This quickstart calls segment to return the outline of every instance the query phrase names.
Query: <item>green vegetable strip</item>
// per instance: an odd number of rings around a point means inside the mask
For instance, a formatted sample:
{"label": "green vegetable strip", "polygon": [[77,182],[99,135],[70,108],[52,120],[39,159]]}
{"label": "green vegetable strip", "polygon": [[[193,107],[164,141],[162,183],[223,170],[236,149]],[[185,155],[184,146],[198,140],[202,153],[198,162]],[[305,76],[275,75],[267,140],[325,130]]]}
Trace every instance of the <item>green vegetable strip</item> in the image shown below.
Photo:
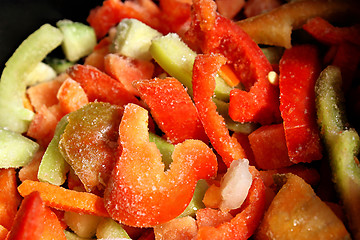
{"label": "green vegetable strip", "polygon": [[27,38],[17,49],[12,56],[7,62],[1,77],[0,88],[0,107],[2,114],[0,117],[0,127],[2,127],[17,132],[22,133],[26,131],[34,113],[24,108],[23,103],[23,99],[26,88],[26,77],[45,57],[51,51],[61,44],[63,37],[60,30],[48,24],[45,24]]}
{"label": "green vegetable strip", "polygon": [[65,129],[68,123],[67,116],[64,116],[58,123],[55,131],[54,136],[47,148],[41,161],[38,172],[38,180],[46,182],[56,185],[60,186],[65,182],[66,178],[66,174],[69,170],[69,166],[62,155],[59,149],[59,143],[61,136]]}
{"label": "green vegetable strip", "polygon": [[[167,35],[153,39],[150,48],[150,52],[152,56],[159,65],[169,74],[181,82],[188,89],[188,93],[192,96],[193,89],[192,88],[192,72],[195,59],[197,54],[193,51],[182,41],[178,35],[174,33],[171,33]],[[232,88],[218,75],[215,76],[216,82],[216,86],[214,91],[215,97],[219,99],[224,101],[228,101],[229,99],[230,92]]]}
{"label": "green vegetable strip", "polygon": [[28,164],[32,159],[34,155],[37,151],[39,149],[39,145],[31,140],[18,133],[7,130],[0,128],[0,168],[16,168],[24,166]]}
{"label": "green vegetable strip", "polygon": [[360,141],[359,136],[355,130],[347,128],[347,122],[345,112],[345,102],[341,86],[342,82],[341,75],[339,68],[333,66],[329,66],[321,73],[316,85],[316,98],[318,121],[329,157],[333,175],[333,179],[338,192],[343,202],[349,221],[349,226],[355,240],[360,238],[360,169],[356,161],[360,146]]}

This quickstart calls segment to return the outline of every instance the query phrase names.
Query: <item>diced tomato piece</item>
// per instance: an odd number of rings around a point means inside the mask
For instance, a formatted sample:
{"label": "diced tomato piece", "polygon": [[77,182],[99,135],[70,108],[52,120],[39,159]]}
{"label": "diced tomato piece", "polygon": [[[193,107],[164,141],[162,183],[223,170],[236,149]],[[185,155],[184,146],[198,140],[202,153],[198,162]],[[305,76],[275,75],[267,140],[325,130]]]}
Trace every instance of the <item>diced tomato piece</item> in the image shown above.
{"label": "diced tomato piece", "polygon": [[141,97],[150,108],[152,116],[157,123],[159,127],[165,134],[168,139],[174,144],[182,142],[187,139],[199,139],[207,142],[208,140],[200,120],[195,106],[183,85],[179,81],[174,78],[168,78],[164,79],[154,78],[156,79],[149,80],[137,81],[134,85],[139,92]]}
{"label": "diced tomato piece", "polygon": [[265,125],[252,132],[248,137],[254,155],[256,166],[261,169],[274,169],[287,166],[293,165],[289,158],[288,153],[283,125],[284,124],[275,124],[271,125]]}
{"label": "diced tomato piece", "polygon": [[137,96],[139,95],[138,91],[133,87],[132,83],[136,80],[151,79],[153,75],[155,66],[152,62],[141,60],[128,58],[123,56],[121,56],[114,54],[109,54],[105,57],[104,61],[105,68],[105,72],[111,76],[115,79],[121,82],[127,90],[134,95]]}
{"label": "diced tomato piece", "polygon": [[214,76],[219,69],[227,60],[219,54],[208,54],[206,55],[198,55],[195,60],[193,71],[193,77],[192,81],[193,87],[193,98],[201,120],[212,145],[222,158],[225,164],[229,167],[232,161],[246,157],[243,149],[236,139],[231,137],[228,130],[225,125],[225,121],[222,116],[217,113],[216,106],[212,99],[216,83]]}
{"label": "diced tomato piece", "polygon": [[0,172],[0,224],[8,230],[10,230],[13,224],[18,207],[20,203],[21,198],[17,191],[17,182],[15,169],[9,168],[11,169],[1,169]]}
{"label": "diced tomato piece", "polygon": [[157,225],[168,221],[176,217],[183,212],[192,198],[196,183],[200,179],[207,179],[216,175],[217,169],[217,161],[216,156],[208,146],[199,140],[187,140],[175,146],[172,156],[173,160],[169,170],[164,173],[164,165],[161,160],[161,155],[155,144],[149,141],[147,125],[148,114],[146,110],[134,104],[128,104],[125,108],[123,116],[120,124],[119,132],[122,146],[122,151],[106,189],[104,196],[105,206],[112,218],[130,226],[145,227]]}
{"label": "diced tomato piece", "polygon": [[139,102],[134,95],[128,92],[120,82],[112,78],[108,75],[102,72],[94,67],[87,65],[86,66],[78,64],[68,69],[68,73],[70,77],[79,83],[86,93],[88,97],[89,101],[98,101],[109,102],[109,103],[122,106],[128,103],[134,103],[139,104]]}
{"label": "diced tomato piece", "polygon": [[306,162],[310,162],[314,160],[318,160],[322,158],[322,147],[319,134],[318,126],[316,120],[315,97],[315,84],[320,72],[320,61],[316,47],[311,45],[298,45],[286,50],[285,51],[280,61],[280,75],[279,79],[280,95],[280,108],[285,132],[286,142],[290,159],[293,163]]}

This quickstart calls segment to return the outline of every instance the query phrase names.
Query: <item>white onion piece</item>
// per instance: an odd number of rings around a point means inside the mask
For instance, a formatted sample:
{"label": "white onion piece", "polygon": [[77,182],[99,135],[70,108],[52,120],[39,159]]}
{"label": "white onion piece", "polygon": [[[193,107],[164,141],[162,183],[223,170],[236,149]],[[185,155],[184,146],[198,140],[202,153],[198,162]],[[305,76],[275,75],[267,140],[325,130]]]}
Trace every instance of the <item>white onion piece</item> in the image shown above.
{"label": "white onion piece", "polygon": [[220,187],[222,201],[219,207],[222,211],[227,211],[239,208],[247,197],[250,188],[252,183],[252,176],[249,170],[249,161],[246,159],[241,159],[237,160],[234,160],[231,164],[225,175],[223,177]]}

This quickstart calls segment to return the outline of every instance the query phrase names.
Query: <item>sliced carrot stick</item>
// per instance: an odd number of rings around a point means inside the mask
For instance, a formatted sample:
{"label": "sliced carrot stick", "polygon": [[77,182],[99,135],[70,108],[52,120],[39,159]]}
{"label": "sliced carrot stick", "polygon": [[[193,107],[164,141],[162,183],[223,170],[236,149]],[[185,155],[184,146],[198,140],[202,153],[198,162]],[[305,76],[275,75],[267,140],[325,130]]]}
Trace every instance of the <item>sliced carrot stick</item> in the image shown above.
{"label": "sliced carrot stick", "polygon": [[109,215],[104,207],[104,203],[102,198],[94,194],[85,192],[79,192],[67,189],[47,183],[28,180],[25,180],[18,188],[20,195],[24,197],[35,191],[39,192],[42,199],[47,206],[52,207],[56,209],[75,212],[79,213],[90,214],[100,216],[109,217]]}
{"label": "sliced carrot stick", "polygon": [[224,79],[229,86],[233,87],[239,84],[241,82],[235,74],[230,65],[226,64],[221,67],[219,71],[219,75]]}

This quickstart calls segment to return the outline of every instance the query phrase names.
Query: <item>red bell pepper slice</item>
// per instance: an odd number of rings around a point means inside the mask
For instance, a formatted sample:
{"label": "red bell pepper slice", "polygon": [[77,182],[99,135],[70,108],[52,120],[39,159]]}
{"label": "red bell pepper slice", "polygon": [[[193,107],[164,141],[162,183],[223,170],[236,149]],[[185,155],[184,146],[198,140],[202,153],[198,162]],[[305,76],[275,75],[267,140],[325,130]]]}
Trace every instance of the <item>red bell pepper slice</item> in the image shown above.
{"label": "red bell pepper slice", "polygon": [[305,24],[301,27],[320,42],[330,45],[337,45],[346,41],[360,46],[360,24],[348,27],[336,27],[334,26],[326,20],[320,17],[316,17],[311,19]]}
{"label": "red bell pepper slice", "polygon": [[154,78],[156,79],[138,81],[134,83],[135,88],[139,91],[141,99],[150,107],[152,116],[157,123],[159,127],[165,134],[168,140],[169,140],[174,144],[182,142],[187,139],[197,139],[202,140],[205,142],[209,142],[200,120],[195,106],[184,87],[179,81],[174,78],[168,78],[164,79]]}
{"label": "red bell pepper slice", "polygon": [[228,130],[225,125],[225,121],[223,117],[217,113],[215,104],[212,100],[212,98],[216,84],[214,76],[220,68],[227,60],[219,54],[208,54],[206,55],[198,55],[195,60],[193,70],[193,76],[192,80],[193,88],[193,97],[197,111],[198,109],[200,119],[210,140],[212,145],[222,158],[225,164],[229,167],[232,161],[238,159],[246,157],[243,149],[236,139],[231,137]]}
{"label": "red bell pepper slice", "polygon": [[6,239],[9,240],[21,239],[22,240],[45,239],[55,239],[66,240],[66,237],[60,222],[57,217],[55,213],[45,206],[40,196],[39,192],[33,192],[24,198],[17,213],[14,223]]}
{"label": "red bell pepper slice", "polygon": [[161,14],[170,29],[168,30],[171,32],[175,32],[182,36],[183,32],[188,24],[191,20],[191,0],[186,2],[187,1],[181,0],[160,0],[159,3],[160,8],[162,13]]}
{"label": "red bell pepper slice", "polygon": [[106,0],[101,7],[98,7],[91,10],[89,15],[87,19],[88,23],[94,28],[97,38],[100,39],[106,35],[110,29],[112,27],[119,23],[122,19],[127,18],[134,18],[160,31],[165,28],[166,24],[162,24],[160,17],[161,16],[159,8],[151,0],[135,1],[125,1],[125,2],[118,0]]}
{"label": "red bell pepper slice", "polygon": [[216,14],[213,1],[207,0],[198,0],[193,3],[194,7],[192,25],[187,34],[188,38],[200,46],[204,53],[222,53],[227,59],[229,64],[232,64],[234,70],[242,83],[249,92],[243,91],[239,89],[233,89],[230,96],[229,115],[233,120],[241,122],[259,122],[263,124],[269,124],[280,120],[278,92],[275,86],[269,83],[267,76],[272,69],[271,65],[257,44],[238,26],[230,20],[220,15]]}
{"label": "red bell pepper slice", "polygon": [[68,69],[67,72],[71,78],[78,82],[84,90],[87,95],[90,102],[96,101],[108,102],[112,104],[122,106],[128,103],[134,103],[139,104],[139,102],[135,96],[128,92],[120,82],[112,78],[103,72],[94,67],[87,65],[82,65],[78,64]]}
{"label": "red bell pepper slice", "polygon": [[320,72],[320,62],[316,46],[310,45],[298,45],[286,50],[283,55],[279,65],[280,71],[279,83],[280,91],[280,108],[283,121],[288,152],[291,161],[295,163],[304,162],[310,162],[314,160],[318,160],[322,158],[322,148],[320,140],[318,127],[316,121],[315,96],[315,84]]}
{"label": "red bell pepper slice", "polygon": [[17,210],[21,200],[21,198],[17,190],[17,182],[16,171],[12,167],[8,169],[1,169],[0,172],[0,210],[1,208],[0,215],[0,224],[8,230],[12,227]]}
{"label": "red bell pepper slice", "polygon": [[119,129],[120,139],[122,146],[122,152],[114,169],[112,175],[105,191],[104,198],[105,206],[112,218],[127,225],[138,227],[148,227],[157,225],[168,221],[176,217],[183,212],[191,200],[196,184],[199,179],[207,179],[216,175],[217,171],[217,161],[216,156],[206,144],[198,140],[187,140],[180,144],[176,145],[172,156],[173,160],[169,170],[164,173],[164,165],[161,161],[161,155],[155,144],[149,141],[147,125],[148,113],[144,108],[134,104],[126,105]]}
{"label": "red bell pepper slice", "polygon": [[245,201],[234,218],[216,227],[210,226],[204,226],[199,228],[197,239],[199,240],[203,240],[207,239],[212,240],[235,239],[247,239],[254,233],[262,218],[265,210],[265,186],[262,180],[258,171],[254,167],[250,167],[250,170],[253,176],[252,186],[250,187],[248,195]]}

